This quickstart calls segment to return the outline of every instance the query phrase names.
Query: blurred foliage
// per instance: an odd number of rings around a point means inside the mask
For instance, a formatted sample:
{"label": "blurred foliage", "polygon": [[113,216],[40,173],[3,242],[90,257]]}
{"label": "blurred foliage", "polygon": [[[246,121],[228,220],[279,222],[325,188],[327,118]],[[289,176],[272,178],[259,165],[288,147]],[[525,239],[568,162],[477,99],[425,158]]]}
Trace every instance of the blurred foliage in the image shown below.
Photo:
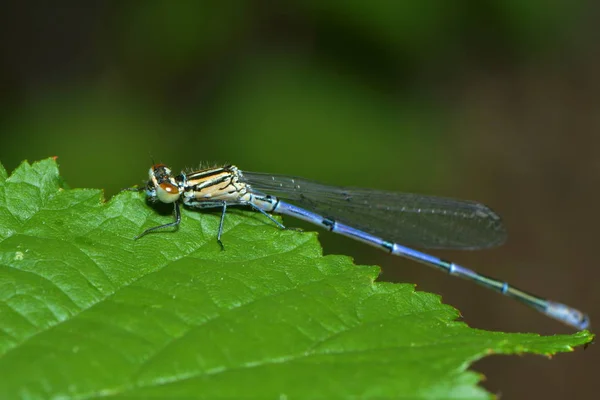
{"label": "blurred foliage", "polygon": [[[74,186],[105,187],[110,195],[123,187],[142,181],[151,156],[179,168],[196,166],[200,161],[234,162],[245,168],[310,176],[334,183],[432,191],[429,186],[449,183],[453,174],[448,149],[453,143],[444,130],[452,107],[440,83],[461,72],[464,55],[510,40],[510,48],[544,49],[544,41],[567,36],[573,20],[582,10],[578,2],[458,1],[429,0],[420,2],[354,1],[228,1],[155,1],[42,4],[13,4],[5,14],[5,31],[14,37],[3,61],[4,104],[0,130],[4,134],[0,157],[12,169],[23,159],[59,155],[66,179]],[[372,171],[395,170],[393,177]]]}

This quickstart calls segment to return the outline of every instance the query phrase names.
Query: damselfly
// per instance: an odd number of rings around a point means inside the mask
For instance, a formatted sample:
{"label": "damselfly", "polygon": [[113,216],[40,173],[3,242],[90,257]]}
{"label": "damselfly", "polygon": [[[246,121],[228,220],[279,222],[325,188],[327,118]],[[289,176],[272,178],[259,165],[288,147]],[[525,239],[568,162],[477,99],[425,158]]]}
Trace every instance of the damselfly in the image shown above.
{"label": "damselfly", "polygon": [[410,248],[405,245],[442,249],[479,249],[498,245],[504,242],[506,234],[500,219],[492,210],[480,203],[429,196],[354,188],[333,187],[300,178],[242,171],[232,165],[173,175],[170,169],[161,163],[150,167],[146,193],[149,200],[174,204],[175,221],[144,230],[136,239],[156,230],[179,226],[181,219],[180,204],[193,208],[221,208],[221,216],[217,236],[218,243],[222,246],[221,238],[227,206],[247,206],[263,214],[280,228],[286,228],[269,214],[274,213],[292,216],[379,248],[392,254],[408,258],[471,281],[515,299],[545,314],[577,329],[585,329],[590,325],[587,315],[569,306],[542,298],[516,288],[507,283],[475,272],[459,265]]}

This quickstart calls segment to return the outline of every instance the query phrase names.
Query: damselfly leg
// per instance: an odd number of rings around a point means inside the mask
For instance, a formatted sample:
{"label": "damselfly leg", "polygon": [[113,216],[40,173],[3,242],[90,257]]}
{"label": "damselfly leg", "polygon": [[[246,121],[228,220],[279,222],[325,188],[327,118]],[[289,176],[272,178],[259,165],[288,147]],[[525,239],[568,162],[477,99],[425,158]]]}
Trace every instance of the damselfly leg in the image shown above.
{"label": "damselfly leg", "polygon": [[133,238],[136,240],[144,236],[149,233],[167,228],[174,227],[177,229],[180,224],[181,220],[181,216],[179,203],[175,202],[174,205],[174,209],[175,221],[165,224],[149,228],[144,231],[140,234]]}

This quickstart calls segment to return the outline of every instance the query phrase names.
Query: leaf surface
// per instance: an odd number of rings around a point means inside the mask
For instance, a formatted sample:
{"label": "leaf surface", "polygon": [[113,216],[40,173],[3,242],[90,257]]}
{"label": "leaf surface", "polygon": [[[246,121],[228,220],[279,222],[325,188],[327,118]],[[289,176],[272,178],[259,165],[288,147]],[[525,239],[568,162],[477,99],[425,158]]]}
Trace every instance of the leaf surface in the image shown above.
{"label": "leaf surface", "polygon": [[380,270],[376,267],[354,265],[347,256],[323,256],[315,234],[278,229],[261,214],[232,209],[227,215],[223,240],[227,249],[221,251],[215,237],[219,222],[219,214],[185,211],[179,231],[150,234],[136,241],[132,238],[146,228],[170,221],[170,208],[150,208],[139,193],[123,192],[105,204],[100,189],[64,189],[55,160],[49,159],[32,164],[24,163],[9,176],[0,168],[0,394],[0,398],[212,398],[489,398],[489,394],[477,385],[482,377],[467,370],[472,362],[490,354],[556,354],[593,340],[590,332],[544,337],[534,334],[509,334],[476,330],[457,320],[458,311],[441,303],[438,296],[414,291],[413,285],[375,282]]}

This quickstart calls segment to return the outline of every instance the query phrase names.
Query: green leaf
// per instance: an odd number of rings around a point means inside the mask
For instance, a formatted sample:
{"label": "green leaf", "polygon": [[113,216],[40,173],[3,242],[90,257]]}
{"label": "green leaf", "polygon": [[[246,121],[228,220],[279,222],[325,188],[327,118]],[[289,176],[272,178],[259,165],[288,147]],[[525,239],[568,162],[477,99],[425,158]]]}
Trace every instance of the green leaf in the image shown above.
{"label": "green leaf", "polygon": [[178,232],[150,234],[136,241],[132,238],[146,228],[171,220],[170,209],[156,210],[148,206],[140,193],[124,192],[104,204],[101,190],[83,189],[63,190],[55,160],[49,159],[31,165],[24,163],[8,177],[0,168],[0,377],[0,398],[244,398],[336,398],[359,397],[386,398],[486,398],[490,395],[477,385],[481,377],[467,370],[471,362],[490,354],[553,354],[593,340],[589,332],[548,337],[531,334],[509,334],[476,330],[456,321],[458,311],[440,303],[438,296],[414,291],[413,285],[374,282],[380,269],[353,265],[349,257],[323,256],[315,234],[278,230],[261,214],[231,209],[227,216],[223,239],[227,250],[221,251],[214,237],[219,223],[219,213],[185,212]]}

